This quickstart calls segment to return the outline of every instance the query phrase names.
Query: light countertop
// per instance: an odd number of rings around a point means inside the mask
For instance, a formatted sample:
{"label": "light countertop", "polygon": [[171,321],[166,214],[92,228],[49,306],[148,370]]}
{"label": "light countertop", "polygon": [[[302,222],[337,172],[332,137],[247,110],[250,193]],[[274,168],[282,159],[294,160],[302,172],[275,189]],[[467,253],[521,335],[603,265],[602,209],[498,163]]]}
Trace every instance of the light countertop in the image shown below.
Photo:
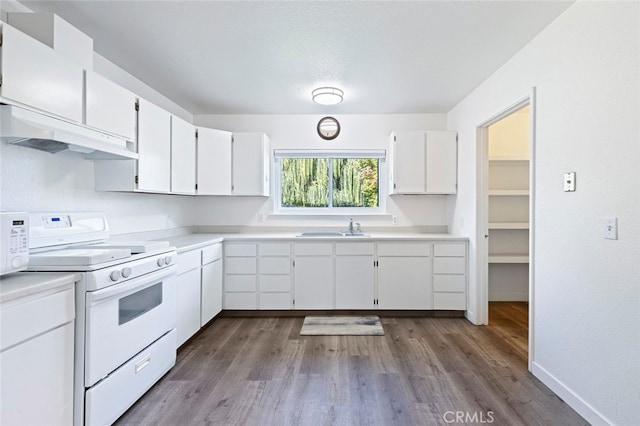
{"label": "light countertop", "polygon": [[71,285],[80,280],[80,275],[76,273],[62,272],[19,272],[6,275],[0,278],[0,303],[4,303],[13,300],[39,293],[57,289],[57,288]]}

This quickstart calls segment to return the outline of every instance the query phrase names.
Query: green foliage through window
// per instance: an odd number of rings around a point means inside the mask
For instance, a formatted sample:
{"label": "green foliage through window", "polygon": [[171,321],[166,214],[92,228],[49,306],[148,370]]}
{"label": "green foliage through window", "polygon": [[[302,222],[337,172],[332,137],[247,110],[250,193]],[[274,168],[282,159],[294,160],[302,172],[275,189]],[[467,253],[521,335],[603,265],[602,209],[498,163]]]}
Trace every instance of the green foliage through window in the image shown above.
{"label": "green foliage through window", "polygon": [[379,158],[280,158],[281,182],[281,208],[346,208],[375,208],[379,206]]}

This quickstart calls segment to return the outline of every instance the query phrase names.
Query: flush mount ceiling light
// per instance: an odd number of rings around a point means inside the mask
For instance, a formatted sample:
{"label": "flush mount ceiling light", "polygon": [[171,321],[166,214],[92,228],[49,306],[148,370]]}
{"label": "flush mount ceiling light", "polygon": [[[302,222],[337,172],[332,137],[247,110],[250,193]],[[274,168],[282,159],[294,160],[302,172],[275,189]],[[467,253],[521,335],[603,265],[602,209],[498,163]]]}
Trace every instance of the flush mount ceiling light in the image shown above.
{"label": "flush mount ceiling light", "polygon": [[316,89],[312,91],[312,97],[313,101],[319,104],[324,105],[333,105],[341,103],[343,99],[343,91],[337,88],[331,87],[322,87]]}

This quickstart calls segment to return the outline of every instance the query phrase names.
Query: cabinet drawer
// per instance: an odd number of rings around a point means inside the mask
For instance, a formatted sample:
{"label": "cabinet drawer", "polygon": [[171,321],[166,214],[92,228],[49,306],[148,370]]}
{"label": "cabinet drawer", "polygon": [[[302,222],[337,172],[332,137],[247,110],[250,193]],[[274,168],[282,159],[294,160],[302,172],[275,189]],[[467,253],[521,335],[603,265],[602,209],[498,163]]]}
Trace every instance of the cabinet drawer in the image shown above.
{"label": "cabinet drawer", "polygon": [[466,275],[433,275],[433,288],[435,292],[465,292],[466,286]]}
{"label": "cabinet drawer", "polygon": [[265,258],[259,258],[259,268],[260,274],[290,274],[291,262],[289,257],[267,257]]}
{"label": "cabinet drawer", "polygon": [[290,275],[264,275],[260,276],[259,283],[261,292],[290,292],[291,288],[291,279]]}
{"label": "cabinet drawer", "polygon": [[466,258],[462,257],[437,257],[433,259],[433,274],[464,274],[466,270]]}
{"label": "cabinet drawer", "polygon": [[257,288],[256,281],[257,283],[257,279],[255,275],[226,275],[224,284],[225,292],[244,291],[251,291],[255,292]]}
{"label": "cabinet drawer", "polygon": [[177,259],[177,275],[180,275],[196,268],[199,268],[201,263],[201,250],[194,250],[178,254]]}
{"label": "cabinet drawer", "polygon": [[466,297],[465,293],[434,293],[434,309],[439,310],[466,310]]}
{"label": "cabinet drawer", "polygon": [[289,243],[264,243],[259,245],[259,254],[262,256],[289,256],[291,253],[291,247]]}
{"label": "cabinet drawer", "polygon": [[222,244],[219,243],[202,249],[202,265],[205,265],[219,259],[221,259],[222,255]]}
{"label": "cabinet drawer", "polygon": [[225,252],[225,256],[229,257],[240,256],[256,256],[257,252],[257,245],[254,243],[233,243],[231,244],[225,244],[224,250]]}
{"label": "cabinet drawer", "polygon": [[256,268],[256,258],[252,257],[244,258],[239,257],[237,258],[225,258],[225,274],[255,274],[257,269]]}
{"label": "cabinet drawer", "polygon": [[442,243],[435,243],[434,246],[434,256],[447,257],[464,257],[466,253],[466,249],[465,244],[455,243],[448,244]]}
{"label": "cabinet drawer", "polygon": [[374,255],[374,243],[336,243],[336,255]]}
{"label": "cabinet drawer", "polygon": [[257,297],[256,293],[225,293],[224,306],[225,309],[236,310],[257,310]]}
{"label": "cabinet drawer", "polygon": [[312,243],[306,244],[302,244],[295,244],[294,248],[296,256],[303,256],[307,255],[311,256],[318,255],[333,255],[333,243]]}
{"label": "cabinet drawer", "polygon": [[264,310],[280,310],[291,309],[291,298],[289,293],[260,293],[259,296],[259,309]]}
{"label": "cabinet drawer", "polygon": [[406,256],[413,257],[430,256],[431,250],[430,244],[426,243],[417,243],[413,244],[403,243],[385,243],[377,245],[377,252],[378,256]]}

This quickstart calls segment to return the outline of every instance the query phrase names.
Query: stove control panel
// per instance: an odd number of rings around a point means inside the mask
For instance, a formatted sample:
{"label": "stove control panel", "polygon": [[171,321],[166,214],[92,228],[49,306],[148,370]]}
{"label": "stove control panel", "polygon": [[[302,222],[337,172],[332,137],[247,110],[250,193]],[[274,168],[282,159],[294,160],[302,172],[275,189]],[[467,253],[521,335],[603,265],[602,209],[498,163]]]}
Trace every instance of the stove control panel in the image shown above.
{"label": "stove control panel", "polygon": [[0,275],[6,274],[19,271],[26,269],[29,259],[28,213],[8,213],[2,212],[0,215],[0,231],[1,235],[0,246],[0,255],[1,259],[0,271]]}

